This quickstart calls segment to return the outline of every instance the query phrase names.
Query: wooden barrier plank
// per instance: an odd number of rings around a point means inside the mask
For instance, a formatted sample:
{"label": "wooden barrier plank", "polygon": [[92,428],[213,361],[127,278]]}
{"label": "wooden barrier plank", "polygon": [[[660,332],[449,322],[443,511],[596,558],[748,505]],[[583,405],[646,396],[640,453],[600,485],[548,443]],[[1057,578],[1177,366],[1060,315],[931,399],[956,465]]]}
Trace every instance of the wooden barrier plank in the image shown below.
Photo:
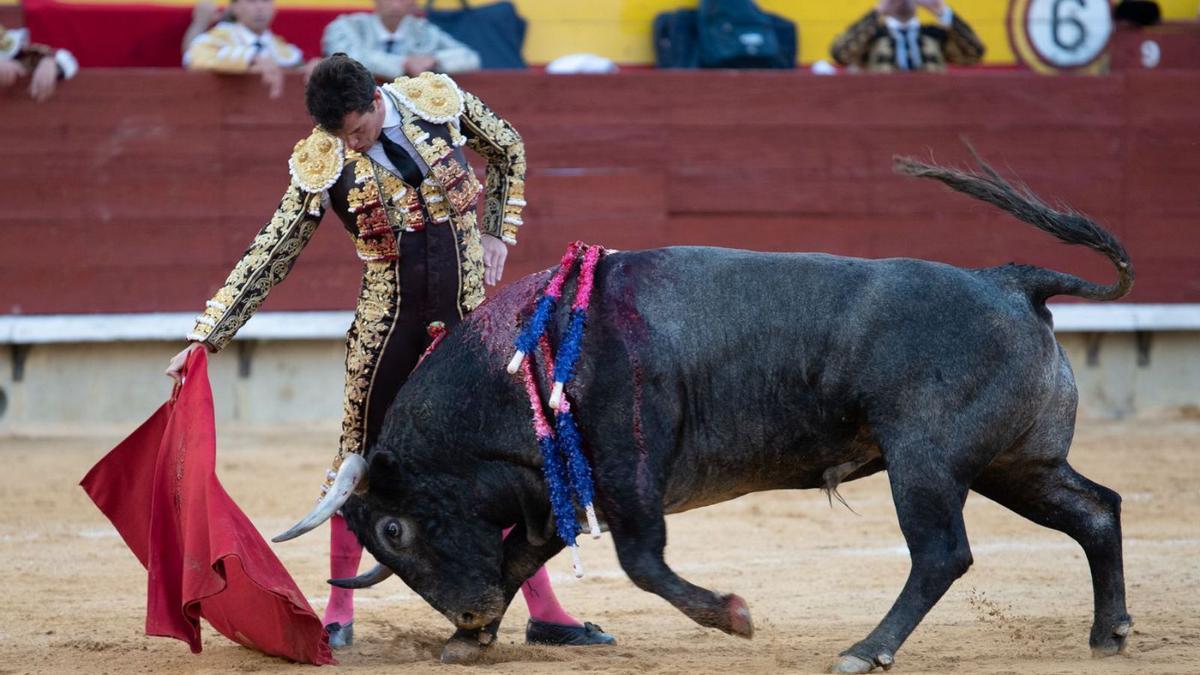
{"label": "wooden barrier plank", "polygon": [[[471,74],[459,80],[521,130],[529,152],[528,207],[519,245],[511,250],[505,282],[553,264],[568,241],[582,239],[624,249],[686,243],[774,250],[819,250],[858,256],[920,256],[973,267],[1016,260],[1045,265],[1101,281],[1112,279],[1111,265],[1091,251],[1062,245],[990,207],[930,183],[893,175],[891,155],[903,152],[961,166],[968,156],[957,137],[965,133],[995,166],[1020,177],[1047,199],[1061,199],[1096,218],[1124,238],[1140,275],[1130,300],[1145,302],[1200,302],[1200,152],[1194,112],[1200,105],[1200,73],[1130,73],[1102,78],[1042,78],[1026,73],[959,73],[944,77],[814,77],[800,73],[652,72],[594,77],[560,77],[529,72]],[[289,78],[284,100],[270,101],[258,80],[168,71],[90,71],[63,85],[55,100],[40,106],[13,91],[0,92],[0,148],[0,312],[198,311],[274,210],[288,180],[286,161],[292,145],[313,127],[302,109],[300,78]],[[267,309],[345,309],[354,306],[361,266],[339,220],[328,214],[290,276],[268,299]]]}

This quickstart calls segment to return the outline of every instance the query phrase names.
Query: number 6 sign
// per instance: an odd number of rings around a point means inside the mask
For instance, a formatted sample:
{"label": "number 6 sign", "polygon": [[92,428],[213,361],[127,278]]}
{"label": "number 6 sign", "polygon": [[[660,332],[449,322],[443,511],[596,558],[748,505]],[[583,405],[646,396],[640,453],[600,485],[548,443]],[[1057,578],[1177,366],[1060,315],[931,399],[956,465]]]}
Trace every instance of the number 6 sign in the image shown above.
{"label": "number 6 sign", "polygon": [[1109,0],[1012,0],[1009,9],[1009,31],[1014,50],[1022,61],[1037,72],[1052,73],[1068,70],[1082,72],[1098,72],[1103,64],[1100,58],[1105,52],[1113,27]]}

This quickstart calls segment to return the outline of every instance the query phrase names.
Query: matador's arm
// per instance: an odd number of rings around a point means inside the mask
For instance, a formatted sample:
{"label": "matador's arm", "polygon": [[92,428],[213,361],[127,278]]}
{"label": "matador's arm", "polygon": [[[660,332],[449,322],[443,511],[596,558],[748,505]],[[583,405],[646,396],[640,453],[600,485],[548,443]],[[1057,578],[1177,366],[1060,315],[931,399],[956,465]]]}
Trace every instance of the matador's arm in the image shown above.
{"label": "matador's arm", "polygon": [[461,129],[467,140],[467,145],[487,160],[486,179],[486,196],[481,222],[482,232],[498,237],[510,245],[516,243],[516,234],[522,224],[521,213],[525,205],[525,180],[526,162],[524,146],[519,134],[509,123],[498,116],[474,95],[464,92],[464,111],[460,118]]}
{"label": "matador's arm", "polygon": [[206,305],[204,312],[199,315],[188,339],[203,342],[212,352],[223,348],[258,309],[272,288],[287,276],[301,251],[308,242],[324,214],[323,194],[340,174],[344,161],[341,141],[322,131],[314,130],[313,134],[296,145],[290,163],[292,179],[276,212],[229,274],[224,284]]}

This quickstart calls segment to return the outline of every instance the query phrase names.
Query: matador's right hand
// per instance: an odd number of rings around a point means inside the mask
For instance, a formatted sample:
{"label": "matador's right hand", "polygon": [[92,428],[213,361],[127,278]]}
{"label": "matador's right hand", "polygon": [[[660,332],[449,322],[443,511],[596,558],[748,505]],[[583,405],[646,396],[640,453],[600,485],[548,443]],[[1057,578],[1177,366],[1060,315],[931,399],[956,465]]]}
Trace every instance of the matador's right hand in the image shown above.
{"label": "matador's right hand", "polygon": [[203,346],[201,342],[191,342],[190,344],[171,359],[165,373],[169,377],[173,379],[177,383],[182,383],[181,374],[184,367],[187,361],[188,355],[194,350]]}

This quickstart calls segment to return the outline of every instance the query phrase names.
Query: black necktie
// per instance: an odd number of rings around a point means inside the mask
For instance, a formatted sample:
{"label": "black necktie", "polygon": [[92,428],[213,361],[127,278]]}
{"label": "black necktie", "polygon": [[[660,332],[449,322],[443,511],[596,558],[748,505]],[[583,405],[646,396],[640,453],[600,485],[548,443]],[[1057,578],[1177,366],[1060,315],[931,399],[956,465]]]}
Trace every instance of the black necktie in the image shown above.
{"label": "black necktie", "polygon": [[385,40],[385,49],[386,53],[390,54],[394,53],[393,50],[396,42],[396,38],[389,38]]}
{"label": "black necktie", "polygon": [[397,143],[391,140],[382,130],[378,139],[383,145],[385,154],[397,170],[406,184],[415,187],[421,186],[424,177],[421,170],[407,151]]}

